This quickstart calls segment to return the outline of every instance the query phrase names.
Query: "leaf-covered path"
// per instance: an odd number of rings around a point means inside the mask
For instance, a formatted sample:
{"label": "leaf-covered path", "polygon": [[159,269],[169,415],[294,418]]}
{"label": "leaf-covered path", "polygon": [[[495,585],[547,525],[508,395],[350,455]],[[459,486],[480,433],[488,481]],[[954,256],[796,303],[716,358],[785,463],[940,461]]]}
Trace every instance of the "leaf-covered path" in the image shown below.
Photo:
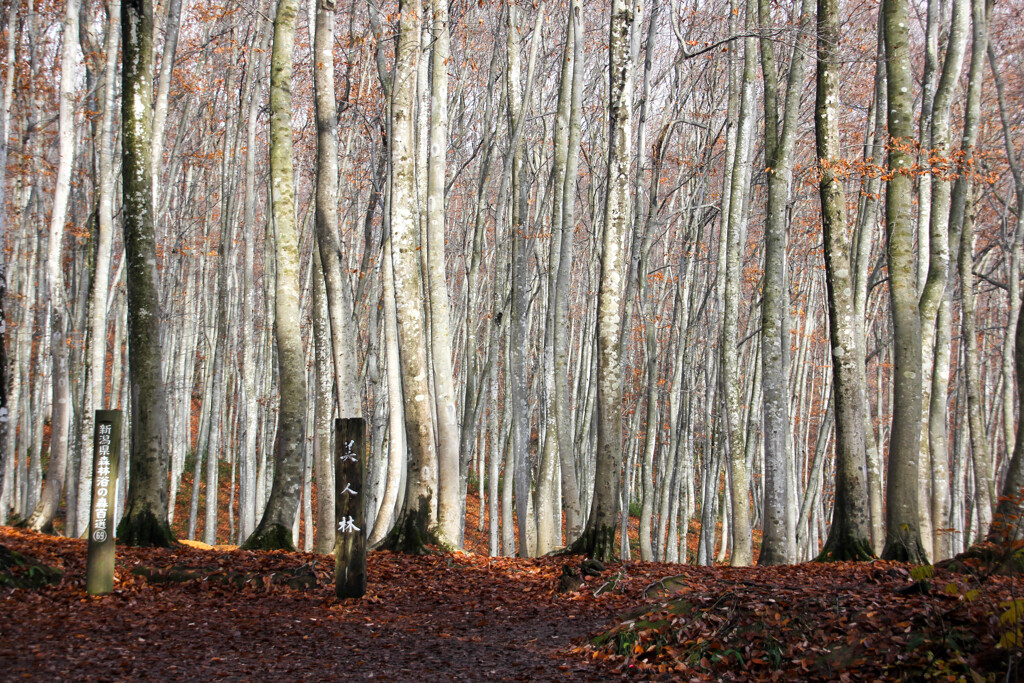
{"label": "leaf-covered path", "polygon": [[[374,551],[368,558],[369,592],[361,601],[334,599],[331,558],[299,553],[262,553],[182,547],[171,550],[119,548],[116,592],[101,599],[84,594],[84,542],[0,528],[0,544],[65,572],[57,583],[41,588],[0,588],[0,680],[144,681],[149,680],[339,680],[345,678],[403,681],[604,680],[616,677],[665,680],[956,680],[972,673],[992,681],[1013,652],[994,647],[1001,631],[996,605],[1013,591],[1006,579],[989,580],[970,601],[943,586],[971,587],[964,579],[943,573],[926,593],[897,591],[912,585],[909,568],[887,562],[743,569],[647,564],[608,567],[602,576],[567,594],[556,591],[563,567],[580,558],[498,559],[465,554],[416,557]],[[305,588],[285,583],[297,571],[312,584]],[[616,578],[616,590],[594,597],[595,588]],[[603,642],[594,647],[589,640],[604,631]],[[169,573],[183,581],[161,582]]]}
{"label": "leaf-covered path", "polygon": [[[591,591],[559,595],[555,590],[564,560],[491,559],[470,555],[414,557],[376,551],[368,556],[369,589],[365,599],[338,601],[333,595],[331,558],[305,554],[205,550],[183,547],[172,550],[118,548],[118,583],[113,595],[98,599],[84,593],[84,542],[2,529],[0,543],[66,572],[59,585],[37,591],[0,589],[0,679],[43,678],[50,680],[270,680],[281,679],[336,680],[346,676],[394,680],[598,680],[606,677],[592,664],[566,652],[571,641],[608,625],[629,600],[625,592],[594,600]],[[241,588],[209,579],[154,584],[130,572],[137,566],[165,568],[186,566],[249,572],[257,577]],[[311,564],[319,585],[306,591],[273,584],[272,573]],[[621,584],[641,589],[651,568]]]}

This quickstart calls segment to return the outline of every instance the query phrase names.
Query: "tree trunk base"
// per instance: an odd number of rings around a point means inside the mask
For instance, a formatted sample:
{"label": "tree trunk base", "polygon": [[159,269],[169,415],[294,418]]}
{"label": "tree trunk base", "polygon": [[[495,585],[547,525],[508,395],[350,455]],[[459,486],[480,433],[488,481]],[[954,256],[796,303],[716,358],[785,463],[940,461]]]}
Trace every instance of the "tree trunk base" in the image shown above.
{"label": "tree trunk base", "polygon": [[264,527],[261,523],[240,548],[244,550],[261,550],[265,551],[278,550],[283,550],[294,552],[295,548],[292,539],[292,530],[279,524],[274,523]]}
{"label": "tree trunk base", "polygon": [[15,528],[36,531],[48,535],[57,535],[53,523],[52,518],[39,528],[32,524],[33,520],[32,518],[26,519],[17,519],[13,518],[9,521],[9,525]]}
{"label": "tree trunk base", "polygon": [[413,555],[421,555],[436,554],[439,549],[444,551],[453,552],[454,548],[449,544],[443,542],[435,532],[426,529],[425,518],[416,512],[407,510],[402,512],[400,518],[376,548]]}
{"label": "tree trunk base", "polygon": [[830,535],[825,545],[814,561],[819,562],[868,561],[876,558],[869,538],[860,538],[845,534]]}
{"label": "tree trunk base", "polygon": [[916,538],[912,538],[907,534],[888,534],[886,542],[881,555],[881,559],[890,561],[905,562],[912,564],[929,564],[927,556]]}
{"label": "tree trunk base", "polygon": [[610,562],[618,559],[616,552],[616,541],[617,525],[610,525],[585,529],[578,539],[557,554],[570,555],[584,555],[602,562]]}
{"label": "tree trunk base", "polygon": [[775,566],[789,564],[791,563],[790,559],[786,556],[784,551],[777,548],[767,548],[762,545],[757,562],[757,566]]}
{"label": "tree trunk base", "polygon": [[178,544],[166,520],[159,520],[149,509],[138,512],[127,510],[117,529],[117,541],[122,545],[138,547],[171,547]]}

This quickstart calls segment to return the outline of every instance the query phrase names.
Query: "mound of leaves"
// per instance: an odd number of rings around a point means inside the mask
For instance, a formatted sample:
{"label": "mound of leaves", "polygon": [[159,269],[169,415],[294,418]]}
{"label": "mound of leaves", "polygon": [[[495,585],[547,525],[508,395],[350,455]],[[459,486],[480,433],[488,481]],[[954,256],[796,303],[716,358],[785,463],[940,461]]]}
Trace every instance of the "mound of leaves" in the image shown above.
{"label": "mound of leaves", "polygon": [[928,567],[911,568],[896,563],[809,564],[784,567],[737,569],[687,568],[684,573],[658,581],[644,592],[649,604],[628,614],[625,620],[576,649],[580,654],[606,662],[618,673],[635,674],[647,679],[752,680],[892,680],[981,681],[1016,680],[1019,636],[1024,620],[1024,601],[1013,601],[1014,580],[953,573]]}
{"label": "mound of leaves", "polygon": [[63,573],[60,569],[48,566],[31,557],[10,549],[4,545],[0,545],[0,587],[37,589],[57,583],[61,580]]}

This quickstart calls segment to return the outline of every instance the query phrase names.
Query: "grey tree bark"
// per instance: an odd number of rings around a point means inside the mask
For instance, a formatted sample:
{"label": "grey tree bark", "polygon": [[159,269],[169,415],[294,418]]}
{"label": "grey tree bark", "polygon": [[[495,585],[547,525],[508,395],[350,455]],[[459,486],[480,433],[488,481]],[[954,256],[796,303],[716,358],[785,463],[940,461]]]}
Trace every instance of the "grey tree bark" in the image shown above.
{"label": "grey tree bark", "polygon": [[445,190],[448,137],[448,85],[449,33],[447,0],[432,0],[432,31],[429,147],[426,200],[427,218],[427,290],[430,318],[430,355],[436,406],[438,474],[438,535],[445,543],[457,545],[462,535],[463,513],[460,482],[460,433],[455,402],[456,394],[452,364],[451,330],[445,261]]}
{"label": "grey tree bark", "polygon": [[48,237],[47,268],[47,294],[50,316],[50,348],[52,367],[52,410],[50,448],[45,481],[40,498],[26,524],[28,528],[39,531],[50,527],[64,489],[71,415],[71,397],[69,387],[69,356],[66,338],[69,322],[66,318],[66,293],[63,270],[63,246],[71,185],[71,175],[74,158],[74,104],[79,22],[79,0],[68,0],[65,7],[61,53],[58,123],[58,164]]}
{"label": "grey tree bark", "polygon": [[818,559],[830,561],[862,560],[873,557],[865,465],[865,394],[858,365],[859,356],[855,314],[851,253],[851,238],[846,218],[846,199],[839,170],[842,165],[839,130],[839,51],[841,42],[839,0],[817,0],[817,67],[815,128],[823,231],[832,368],[836,461],[835,495],[831,529]]}
{"label": "grey tree bark", "polygon": [[169,424],[166,390],[163,380],[160,329],[163,322],[159,297],[152,192],[152,163],[153,11],[152,0],[123,0],[121,18],[123,53],[122,88],[122,192],[127,289],[130,399],[131,403],[130,436],[130,476],[123,517],[117,528],[119,543],[140,546],[168,546],[175,542],[168,523],[168,499],[167,482],[169,466],[168,440]]}
{"label": "grey tree bark", "polygon": [[[726,271],[724,281],[724,309],[722,321],[722,370],[724,378],[724,416],[729,444],[731,518],[733,546],[730,560],[733,566],[746,566],[752,563],[752,542],[749,503],[749,473],[746,466],[744,440],[744,426],[740,418],[742,411],[742,394],[740,384],[738,349],[738,338],[740,269],[742,260],[744,211],[751,170],[751,141],[754,112],[755,63],[757,46],[752,34],[744,40],[744,55],[740,89],[741,95],[735,151],[736,156],[732,167],[729,209],[723,229],[727,234]],[[746,28],[752,30],[756,17],[756,0],[746,0]]]}
{"label": "grey tree bark", "polygon": [[604,217],[597,324],[597,458],[593,495],[590,512],[584,531],[574,548],[598,559],[611,559],[616,553],[615,537],[620,501],[619,493],[622,458],[622,376],[623,370],[621,338],[625,259],[625,243],[630,222],[629,173],[631,159],[633,62],[629,46],[634,17],[631,5],[623,0],[612,0],[609,41],[609,79],[608,188]]}
{"label": "grey tree bark", "polygon": [[[926,273],[919,303],[922,323],[922,433],[918,479],[919,510],[922,518],[922,540],[927,554],[935,560],[944,559],[948,554],[942,548],[946,535],[938,530],[947,528],[948,496],[947,454],[945,446],[947,382],[942,371],[942,356],[948,353],[948,339],[943,343],[938,323],[940,308],[945,297],[950,259],[949,213],[951,182],[943,172],[949,162],[950,149],[949,124],[952,112],[951,106],[959,79],[967,40],[968,0],[957,0],[953,5],[947,50],[936,89],[929,122],[922,121],[922,127],[930,126],[928,155],[930,159],[940,159],[938,166],[920,180],[930,187],[930,209],[926,212],[928,217],[928,252],[922,242],[920,260],[926,262],[918,268]],[[926,202],[923,194],[918,203]],[[945,372],[948,376],[948,360]]]}
{"label": "grey tree bark", "polygon": [[405,425],[408,451],[405,497],[394,527],[383,542],[384,547],[412,553],[423,552],[428,542],[436,541],[437,509],[437,453],[435,445],[435,430],[427,378],[429,370],[425,346],[427,329],[423,306],[423,281],[420,256],[419,219],[416,199],[415,105],[417,70],[420,54],[421,7],[419,0],[401,0],[398,41],[396,50],[391,109],[391,181],[390,220],[398,338],[400,353]]}
{"label": "grey tree bark", "polygon": [[355,350],[357,331],[354,319],[351,293],[342,273],[341,247],[338,236],[339,223],[338,208],[338,121],[335,90],[334,47],[333,25],[335,16],[333,0],[318,0],[313,51],[316,118],[317,124],[317,177],[315,218],[317,238],[326,286],[336,392],[339,417],[359,417],[362,413],[358,363]]}
{"label": "grey tree bark", "polygon": [[299,265],[295,210],[291,113],[292,60],[296,17],[298,10],[297,0],[279,0],[275,19],[270,78],[270,157],[273,218],[276,231],[274,258],[275,264],[275,334],[280,402],[278,416],[273,483],[267,505],[259,524],[242,546],[248,549],[293,549],[292,532],[301,495],[307,392],[306,375],[299,315]]}
{"label": "grey tree bark", "polygon": [[802,3],[799,33],[791,57],[783,112],[780,122],[778,107],[778,80],[773,40],[766,34],[771,16],[768,0],[758,0],[762,69],[764,84],[765,134],[768,182],[765,229],[765,268],[761,307],[761,350],[763,385],[764,493],[763,505],[764,515],[762,543],[757,564],[780,564],[792,561],[795,556],[795,538],[791,531],[796,527],[788,501],[789,462],[793,456],[786,451],[789,443],[788,369],[785,362],[785,349],[788,345],[786,318],[789,303],[786,271],[787,207],[792,177],[793,157],[807,50],[803,36],[809,32],[812,13],[809,0]]}
{"label": "grey tree bark", "polygon": [[890,300],[894,340],[894,359],[893,376],[894,394],[887,477],[886,543],[881,556],[886,559],[922,563],[927,560],[921,538],[917,493],[918,458],[921,433],[922,385],[921,368],[921,321],[914,270],[915,256],[912,213],[913,171],[913,79],[910,64],[908,4],[906,0],[884,0],[882,6],[887,64],[887,82],[889,145],[885,213]]}

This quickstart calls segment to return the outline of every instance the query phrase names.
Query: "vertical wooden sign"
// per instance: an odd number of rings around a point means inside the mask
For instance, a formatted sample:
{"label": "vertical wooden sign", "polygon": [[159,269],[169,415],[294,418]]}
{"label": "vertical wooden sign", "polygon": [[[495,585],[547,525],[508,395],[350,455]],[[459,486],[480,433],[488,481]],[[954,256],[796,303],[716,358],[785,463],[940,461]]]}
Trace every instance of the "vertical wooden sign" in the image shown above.
{"label": "vertical wooden sign", "polygon": [[89,595],[105,595],[113,590],[115,551],[115,534],[113,514],[116,503],[117,478],[120,456],[122,413],[118,410],[98,410],[95,414],[92,499],[88,543],[86,588]]}
{"label": "vertical wooden sign", "polygon": [[335,462],[335,520],[336,526],[335,555],[335,574],[336,596],[340,598],[360,598],[366,593],[366,548],[365,509],[363,492],[365,476],[365,422],[363,418],[337,418],[335,424],[336,433]]}

